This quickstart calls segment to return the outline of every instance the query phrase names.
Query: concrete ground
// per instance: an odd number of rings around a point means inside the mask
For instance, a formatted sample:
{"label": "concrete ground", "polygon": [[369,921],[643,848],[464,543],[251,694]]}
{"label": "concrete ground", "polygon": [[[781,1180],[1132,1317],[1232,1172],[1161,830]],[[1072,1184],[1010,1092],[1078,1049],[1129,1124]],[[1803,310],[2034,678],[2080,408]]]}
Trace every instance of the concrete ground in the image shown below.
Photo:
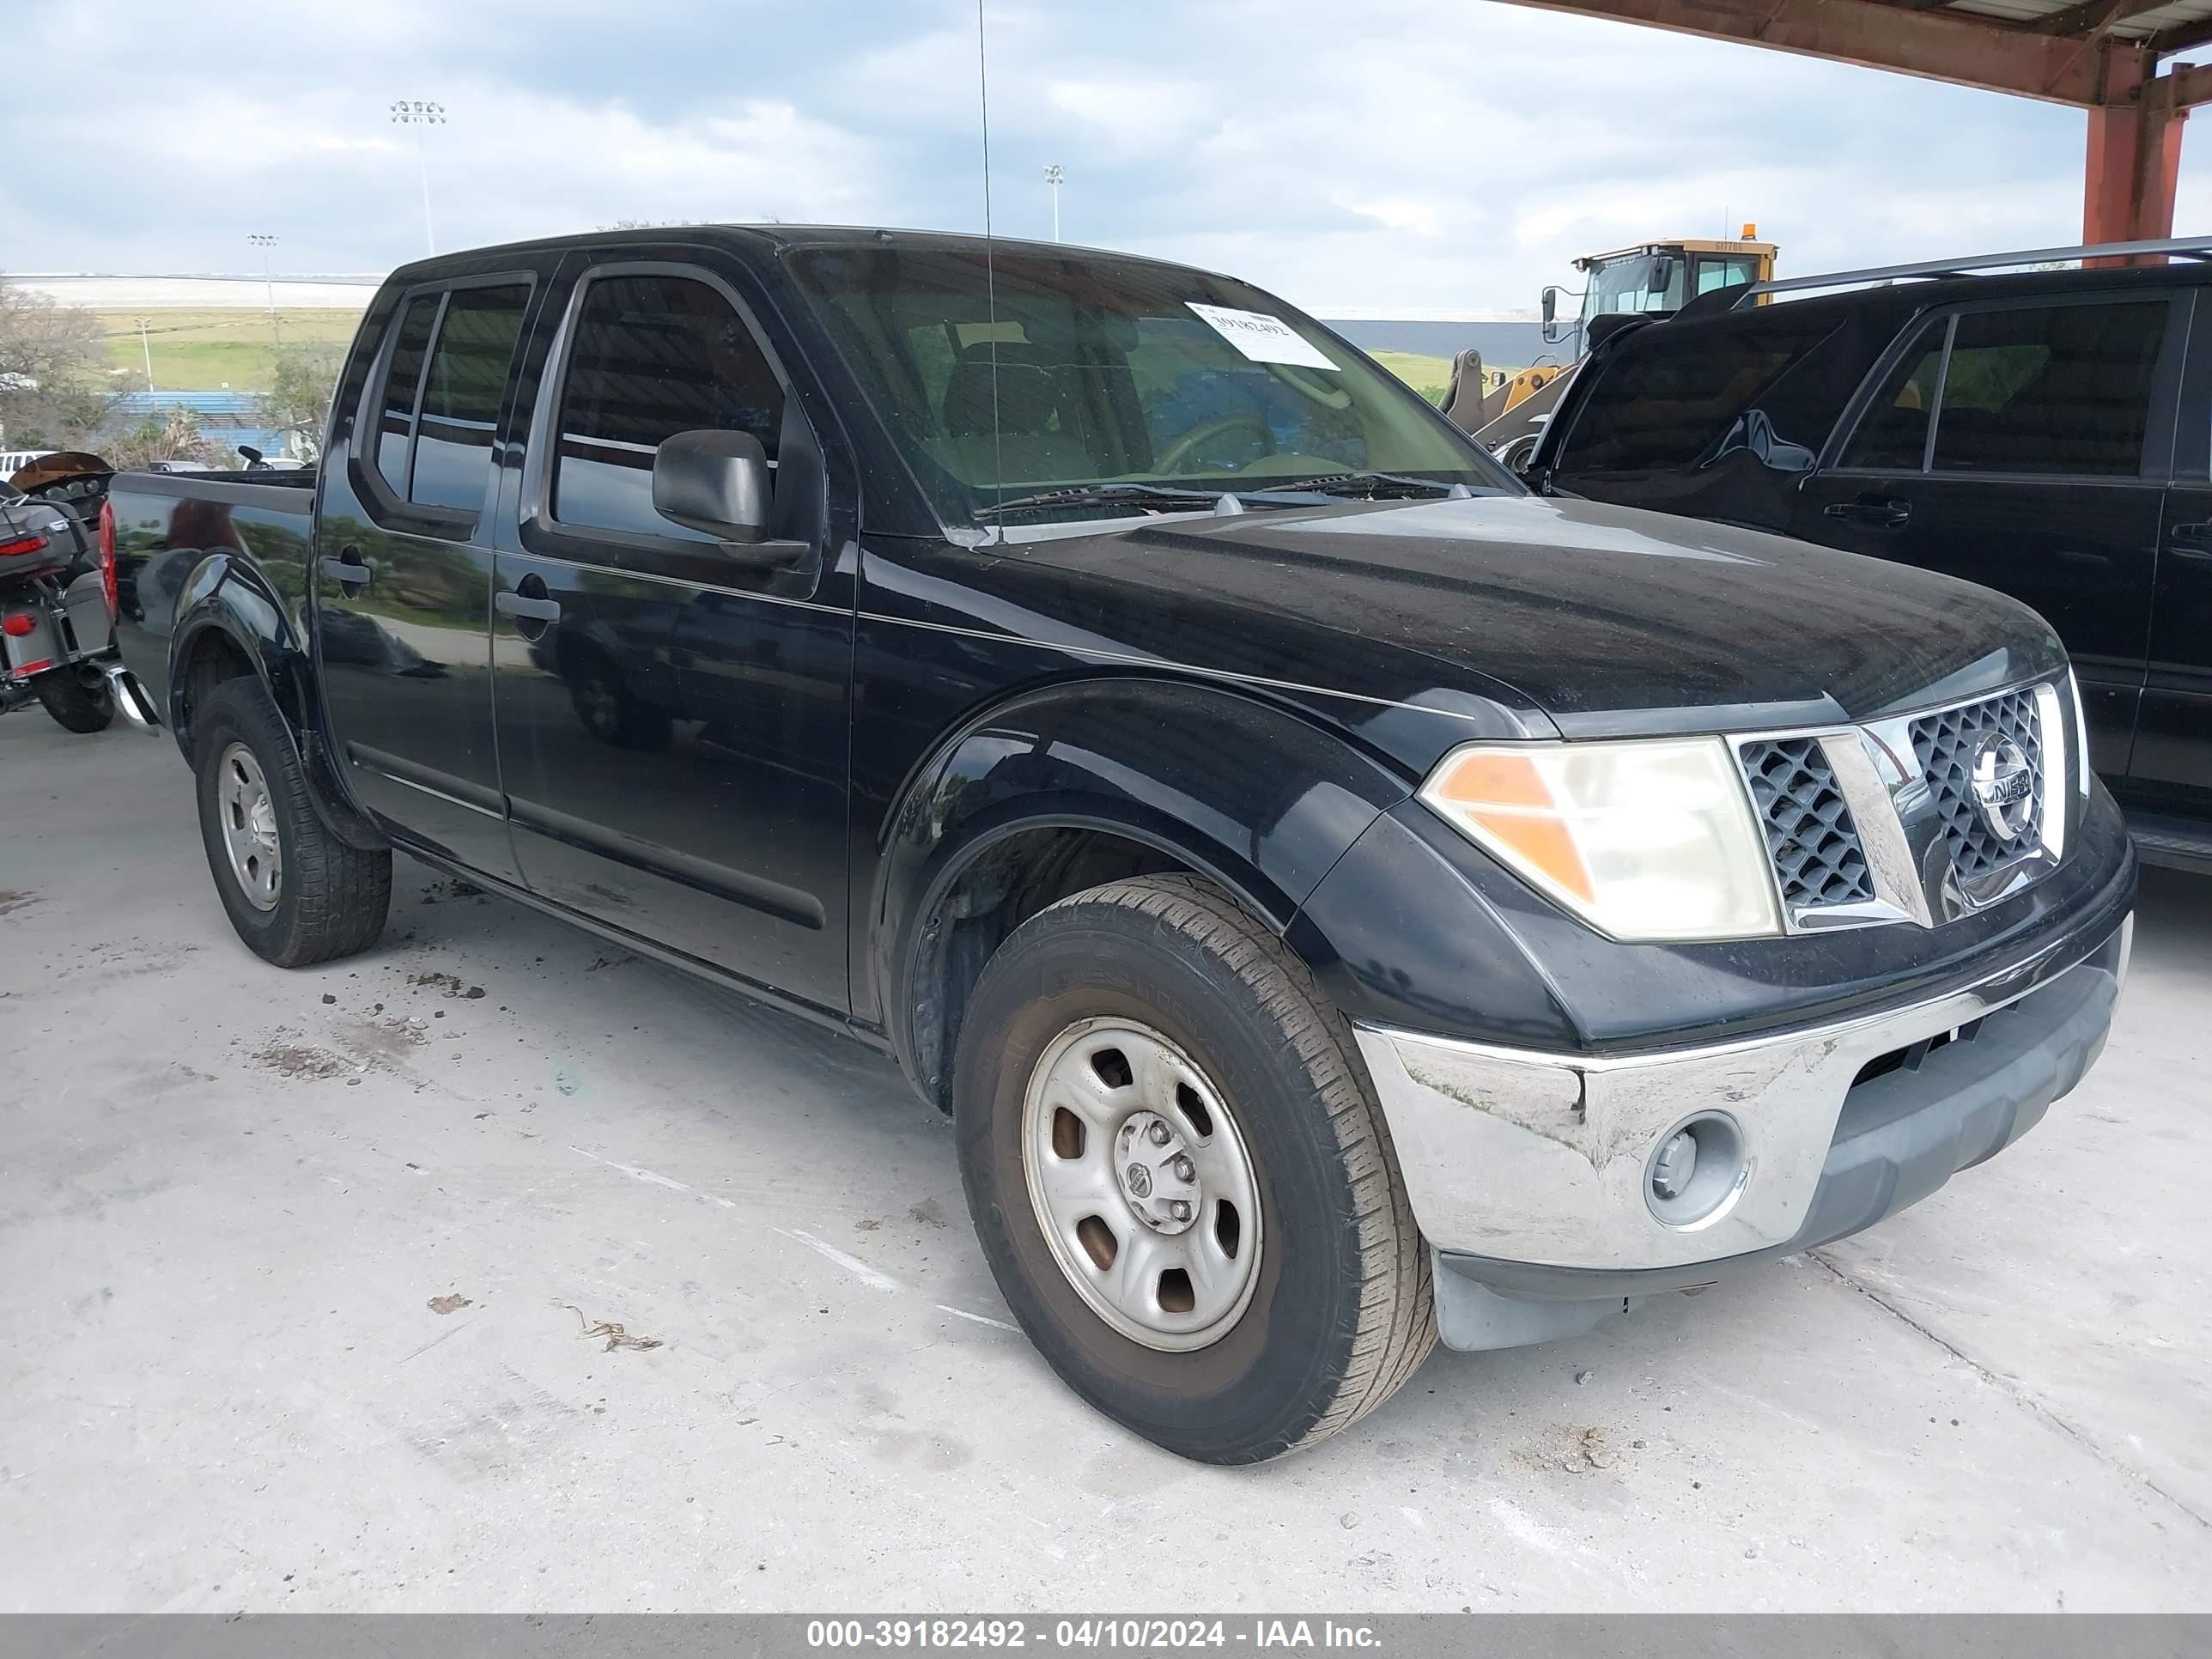
{"label": "concrete ground", "polygon": [[28,710],[0,726],[0,1610],[1036,1608],[1049,1610],[2212,1608],[2212,882],[2148,878],[2130,996],[2100,1069],[2023,1145],[1864,1237],[1643,1310],[1559,1347],[1435,1359],[1382,1413],[1314,1453],[1257,1470],[1218,1471],[1176,1462],[1086,1411],[1010,1328],[968,1229],[946,1127],[871,1054],[403,863],[385,942],[356,961],[286,975],[238,945],[214,897],[174,750],[124,730],[76,739]]}

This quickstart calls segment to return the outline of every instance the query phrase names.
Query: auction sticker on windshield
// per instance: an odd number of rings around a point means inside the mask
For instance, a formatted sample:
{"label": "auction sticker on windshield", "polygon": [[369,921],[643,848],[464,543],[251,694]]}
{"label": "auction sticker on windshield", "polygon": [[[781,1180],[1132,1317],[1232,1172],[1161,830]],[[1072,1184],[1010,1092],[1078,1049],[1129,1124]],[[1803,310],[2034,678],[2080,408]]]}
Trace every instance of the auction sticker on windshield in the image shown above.
{"label": "auction sticker on windshield", "polygon": [[1187,301],[1187,307],[1249,360],[1256,362],[1285,364],[1334,371],[1337,366],[1278,318],[1256,312]]}

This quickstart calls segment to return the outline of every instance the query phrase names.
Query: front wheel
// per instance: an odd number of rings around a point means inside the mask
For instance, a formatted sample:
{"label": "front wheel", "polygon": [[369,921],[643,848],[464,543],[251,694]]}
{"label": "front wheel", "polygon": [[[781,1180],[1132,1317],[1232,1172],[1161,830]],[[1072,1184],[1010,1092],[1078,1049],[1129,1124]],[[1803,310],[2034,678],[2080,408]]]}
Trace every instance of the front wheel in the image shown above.
{"label": "front wheel", "polygon": [[963,1020],[954,1082],[956,1127],[969,1206],[998,1285],[1024,1328],[1064,1381],[1099,1409],[1173,1452],[1218,1464],[1257,1462],[1316,1443],[1376,1407],[1408,1379],[1437,1340],[1430,1267],[1375,1096],[1346,1025],[1293,954],[1224,893],[1193,878],[1162,876],[1116,883],[1060,901],[1018,927],[986,965]]}
{"label": "front wheel", "polygon": [[72,668],[64,667],[35,677],[31,683],[43,707],[56,722],[72,733],[88,734],[104,730],[111,724],[116,713],[113,696],[104,680],[96,687],[85,684]]}
{"label": "front wheel", "polygon": [[300,760],[279,713],[258,679],[243,676],[221,683],[205,699],[195,719],[195,774],[204,845],[222,902],[240,939],[263,958],[286,968],[308,965],[361,951],[380,934],[389,907],[391,853],[360,849],[334,836],[315,809]]}

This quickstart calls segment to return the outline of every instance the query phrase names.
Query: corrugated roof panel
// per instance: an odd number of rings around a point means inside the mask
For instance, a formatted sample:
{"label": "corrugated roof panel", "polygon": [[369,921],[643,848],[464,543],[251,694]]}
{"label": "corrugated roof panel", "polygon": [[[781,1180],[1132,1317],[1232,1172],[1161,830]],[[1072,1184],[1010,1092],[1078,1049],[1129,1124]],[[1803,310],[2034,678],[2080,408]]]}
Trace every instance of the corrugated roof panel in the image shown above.
{"label": "corrugated roof panel", "polygon": [[[2173,0],[2170,3],[2114,22],[2107,33],[2124,39],[2142,39],[2172,27],[2212,21],[2212,0]],[[2078,0],[1955,0],[1941,9],[1957,14],[1988,18],[2023,26],[2074,9]],[[1927,9],[1922,7],[1905,7],[1911,9]]]}

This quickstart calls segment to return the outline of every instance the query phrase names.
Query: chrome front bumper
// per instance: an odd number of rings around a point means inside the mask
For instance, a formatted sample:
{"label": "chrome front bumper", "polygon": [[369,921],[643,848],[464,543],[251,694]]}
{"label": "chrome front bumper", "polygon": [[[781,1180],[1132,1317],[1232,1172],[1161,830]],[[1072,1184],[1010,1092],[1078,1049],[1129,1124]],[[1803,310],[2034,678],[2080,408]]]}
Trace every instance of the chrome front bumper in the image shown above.
{"label": "chrome front bumper", "polygon": [[[1693,1050],[1592,1058],[1526,1052],[1370,1027],[1356,1028],[1424,1236],[1460,1273],[1516,1295],[1616,1297],[1707,1280],[1692,1268],[1734,1258],[1805,1248],[1855,1231],[1927,1194],[1955,1171],[2010,1144],[2076,1083],[2100,1049],[2127,966],[2132,916],[2080,961],[2055,975],[2046,973],[2055,947],[1958,993],[1873,1016]],[[1738,1177],[1709,1213],[1683,1225],[1662,1219],[1652,1198],[1653,1158],[1680,1125],[1698,1116],[1723,1118],[1741,1139]]]}

